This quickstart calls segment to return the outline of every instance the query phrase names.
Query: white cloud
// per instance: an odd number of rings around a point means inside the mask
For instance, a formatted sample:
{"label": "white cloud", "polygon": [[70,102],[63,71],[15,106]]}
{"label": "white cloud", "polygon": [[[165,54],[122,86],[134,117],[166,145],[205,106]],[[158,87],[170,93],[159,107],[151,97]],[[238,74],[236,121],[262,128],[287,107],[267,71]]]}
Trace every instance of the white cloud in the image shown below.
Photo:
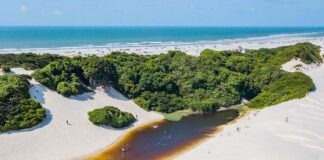
{"label": "white cloud", "polygon": [[21,11],[28,11],[29,9],[27,6],[23,5],[21,5],[20,8]]}
{"label": "white cloud", "polygon": [[62,15],[63,13],[63,12],[58,10],[54,10],[52,13],[55,15]]}

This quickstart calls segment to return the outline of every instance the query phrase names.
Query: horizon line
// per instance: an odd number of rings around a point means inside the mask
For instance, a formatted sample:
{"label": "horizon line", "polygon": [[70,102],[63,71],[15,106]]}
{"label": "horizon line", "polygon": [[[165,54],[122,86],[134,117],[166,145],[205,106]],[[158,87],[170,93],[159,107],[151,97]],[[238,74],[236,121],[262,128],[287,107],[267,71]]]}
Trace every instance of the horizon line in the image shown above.
{"label": "horizon line", "polygon": [[324,28],[324,26],[315,26],[317,25],[312,26],[306,25],[308,26],[301,26],[303,25],[297,26],[293,26],[295,25],[289,26],[280,26],[276,25],[272,26],[264,25],[241,25],[243,26],[235,25],[227,25],[229,26],[223,25],[216,26],[206,25],[0,25],[0,27],[148,27],[152,28],[165,27],[177,27],[186,28],[197,27],[216,28],[221,28],[225,27],[234,28],[275,28]]}

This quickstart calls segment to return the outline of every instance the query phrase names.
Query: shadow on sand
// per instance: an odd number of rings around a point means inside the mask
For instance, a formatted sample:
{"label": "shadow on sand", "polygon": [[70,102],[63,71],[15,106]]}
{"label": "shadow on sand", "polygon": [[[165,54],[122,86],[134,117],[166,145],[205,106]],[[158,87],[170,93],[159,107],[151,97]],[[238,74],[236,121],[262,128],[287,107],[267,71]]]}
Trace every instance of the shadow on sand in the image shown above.
{"label": "shadow on sand", "polygon": [[315,85],[311,90],[310,92],[315,92],[317,89]]}
{"label": "shadow on sand", "polygon": [[95,92],[89,92],[85,93],[78,95],[68,97],[68,98],[73,100],[82,101],[93,100],[94,98],[93,97],[95,94]]}
{"label": "shadow on sand", "polygon": [[139,120],[136,119],[131,125],[121,128],[114,128],[110,126],[101,125],[97,127],[99,127],[110,130],[121,131],[126,130],[135,126],[134,124]]}
{"label": "shadow on sand", "polygon": [[130,99],[129,99],[123,95],[118,91],[112,87],[108,87],[105,89],[105,93],[109,96],[115,99],[126,101],[130,101]]}
{"label": "shadow on sand", "polygon": [[42,104],[46,104],[45,103],[44,93],[47,92],[47,88],[40,84],[32,84],[31,88],[30,89],[30,93],[33,99],[34,99]]}

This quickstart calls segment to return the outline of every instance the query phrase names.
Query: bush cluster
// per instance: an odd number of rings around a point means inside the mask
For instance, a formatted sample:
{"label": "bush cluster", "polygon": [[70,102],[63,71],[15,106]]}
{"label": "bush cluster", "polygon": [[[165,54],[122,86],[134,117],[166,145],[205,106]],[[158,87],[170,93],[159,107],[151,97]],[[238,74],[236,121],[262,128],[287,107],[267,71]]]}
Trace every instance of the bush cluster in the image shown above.
{"label": "bush cluster", "polygon": [[51,62],[55,60],[62,59],[64,59],[64,57],[52,54],[43,54],[39,55],[31,53],[23,53],[21,54],[0,54],[0,62],[1,66],[16,67],[21,67],[26,69],[31,70],[44,67],[45,66]]}
{"label": "bush cluster", "polygon": [[40,123],[46,116],[45,109],[37,102],[31,99],[29,93],[29,82],[24,78],[20,76],[7,74],[7,75],[0,76],[0,132],[3,132],[11,130],[17,130],[32,127]]}
{"label": "bush cluster", "polygon": [[81,67],[70,60],[60,60],[52,62],[43,68],[37,70],[33,73],[33,77],[41,83],[51,89],[56,91],[64,96],[68,97],[72,95],[75,95],[90,91],[86,85],[89,82],[84,78],[82,69]]}
{"label": "bush cluster", "polygon": [[131,113],[125,112],[120,111],[119,109],[111,106],[109,106],[102,108],[93,110],[93,111],[88,112],[89,118],[89,119],[92,123],[96,125],[100,125],[111,126],[115,128],[121,128],[126,127],[133,123],[136,119],[135,118]]}
{"label": "bush cluster", "polygon": [[[274,85],[280,82],[281,79],[292,75],[280,69],[281,65],[294,58],[298,58],[305,63],[322,63],[319,47],[309,43],[300,43],[295,45],[270,49],[249,50],[244,54],[233,51],[216,51],[208,49],[204,50],[198,57],[188,55],[179,51],[171,51],[166,54],[154,55],[140,55],[117,52],[101,57],[92,56],[88,57],[78,57],[62,60],[52,62],[45,67],[35,72],[33,76],[43,84],[54,90],[66,96],[79,94],[85,91],[86,86],[107,85],[113,86],[129,98],[134,99],[137,104],[146,109],[168,113],[184,109],[191,109],[206,112],[215,111],[222,107],[227,107],[239,103],[242,98],[252,100],[251,105],[256,106],[254,98],[260,99],[263,92],[276,94],[277,90],[268,90]],[[280,102],[299,97],[289,92],[289,98],[280,100]],[[300,83],[297,79],[289,79],[290,84],[296,84],[295,87]],[[309,90],[298,90],[299,95],[305,95]],[[308,86],[314,85],[312,81],[302,81]],[[265,105],[272,105],[278,102],[268,101]],[[257,104],[261,106],[265,104]]]}
{"label": "bush cluster", "polygon": [[262,108],[264,107],[273,105],[290,100],[303,97],[310,91],[314,88],[314,84],[311,78],[310,78],[304,74],[299,72],[294,72],[296,73],[289,73],[280,78],[276,81],[270,84],[267,89],[266,89],[248,103],[248,106],[254,108]]}
{"label": "bush cluster", "polygon": [[11,70],[12,69],[8,66],[4,65],[1,66],[2,72],[7,73],[9,73]]}

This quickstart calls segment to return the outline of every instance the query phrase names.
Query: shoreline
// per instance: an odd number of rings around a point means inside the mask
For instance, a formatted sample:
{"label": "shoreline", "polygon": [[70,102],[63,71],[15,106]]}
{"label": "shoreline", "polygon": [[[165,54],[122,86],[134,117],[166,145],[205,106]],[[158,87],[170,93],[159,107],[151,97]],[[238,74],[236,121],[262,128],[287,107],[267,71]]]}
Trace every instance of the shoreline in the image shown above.
{"label": "shoreline", "polygon": [[121,143],[120,141],[126,137],[132,132],[133,132],[138,129],[141,128],[145,127],[150,126],[153,124],[158,123],[164,121],[164,119],[161,119],[157,120],[153,120],[139,125],[135,127],[130,128],[129,130],[121,135],[113,142],[107,146],[100,149],[92,153],[82,156],[70,159],[73,160],[100,160],[104,158],[100,156],[102,156],[109,150],[120,143]]}
{"label": "shoreline", "polygon": [[[152,127],[156,125],[159,125],[168,120],[159,120],[157,121],[149,122],[138,126],[133,128],[125,133],[120,137],[113,143],[106,147],[95,152],[91,154],[75,158],[72,160],[78,160],[82,159],[89,160],[102,160],[107,159],[108,155],[112,153],[115,150],[120,148],[130,138],[139,130]],[[173,150],[166,155],[161,155],[156,157],[156,160],[166,160],[173,159],[197,147],[210,139],[214,137],[218,134],[221,133],[224,127],[239,120],[243,117],[250,113],[247,112],[243,112],[245,113],[239,115],[238,117],[231,121],[227,123],[213,128],[213,130],[209,133],[201,137],[188,142],[188,144],[182,147],[175,150]]]}
{"label": "shoreline", "polygon": [[192,143],[190,145],[175,151],[170,155],[168,156],[164,156],[158,159],[159,160],[166,160],[175,159],[188,152],[197,148],[202,144],[203,144],[218,135],[221,134],[226,127],[227,126],[236,123],[242,119],[250,114],[252,113],[250,112],[256,111],[255,109],[251,109],[246,112],[239,112],[240,114],[238,117],[231,121],[226,124],[219,126],[215,127],[213,132],[200,139],[198,139]]}
{"label": "shoreline", "polygon": [[46,54],[44,53],[56,54],[66,56],[87,56],[92,55],[103,56],[112,52],[120,52],[133,53],[141,55],[146,55],[166,53],[170,50],[177,50],[185,52],[190,55],[199,56],[200,52],[206,49],[211,49],[219,51],[226,50],[237,50],[241,46],[243,50],[246,49],[273,48],[281,46],[292,45],[297,43],[306,42],[310,42],[316,44],[316,45],[324,43],[324,36],[304,36],[301,34],[292,35],[288,34],[288,35],[277,36],[261,37],[256,37],[237,39],[230,39],[211,41],[182,42],[168,43],[169,42],[146,45],[136,45],[116,46],[112,45],[108,46],[101,46],[79,47],[46,48],[14,49],[0,49],[0,54],[12,53],[14,54],[25,53],[29,53]]}

